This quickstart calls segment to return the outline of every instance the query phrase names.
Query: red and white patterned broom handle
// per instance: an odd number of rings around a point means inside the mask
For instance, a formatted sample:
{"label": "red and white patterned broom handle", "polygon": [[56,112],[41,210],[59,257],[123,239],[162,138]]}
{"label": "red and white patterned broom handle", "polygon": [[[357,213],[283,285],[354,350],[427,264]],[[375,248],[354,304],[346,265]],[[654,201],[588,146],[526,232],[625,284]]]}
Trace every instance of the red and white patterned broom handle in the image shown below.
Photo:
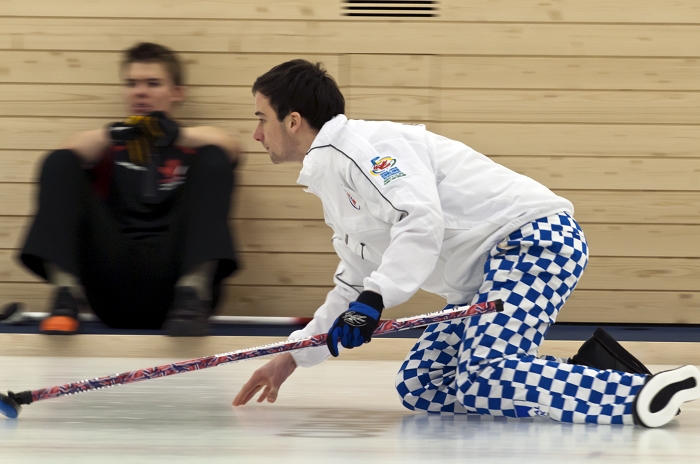
{"label": "red and white patterned broom handle", "polygon": [[[327,334],[313,336],[296,340],[292,340],[200,358],[108,376],[57,386],[14,394],[15,397],[26,398],[21,404],[52,398],[123,384],[156,378],[213,367],[238,361],[306,348],[322,346],[326,344]],[[503,308],[501,300],[481,303],[467,307],[456,307],[446,310],[428,314],[394,320],[382,321],[374,332],[374,336],[387,334],[444,321],[463,318],[501,311]],[[27,400],[31,393],[31,401]]]}

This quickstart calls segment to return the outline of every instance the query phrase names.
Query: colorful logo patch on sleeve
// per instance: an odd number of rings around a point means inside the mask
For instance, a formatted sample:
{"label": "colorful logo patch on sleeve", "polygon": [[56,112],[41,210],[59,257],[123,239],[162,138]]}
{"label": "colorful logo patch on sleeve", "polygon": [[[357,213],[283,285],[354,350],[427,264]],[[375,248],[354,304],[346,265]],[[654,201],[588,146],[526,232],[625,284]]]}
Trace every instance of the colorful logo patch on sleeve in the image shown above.
{"label": "colorful logo patch on sleeve", "polygon": [[399,168],[395,166],[397,161],[391,157],[377,157],[371,160],[373,166],[370,171],[373,176],[380,176],[383,180],[385,186],[390,182],[399,178],[407,176]]}

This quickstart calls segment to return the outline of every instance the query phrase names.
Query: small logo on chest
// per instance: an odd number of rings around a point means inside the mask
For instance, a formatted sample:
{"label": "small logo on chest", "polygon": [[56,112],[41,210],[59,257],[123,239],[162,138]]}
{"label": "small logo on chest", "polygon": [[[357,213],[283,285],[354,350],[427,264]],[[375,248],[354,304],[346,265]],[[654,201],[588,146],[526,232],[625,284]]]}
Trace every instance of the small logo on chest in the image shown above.
{"label": "small logo on chest", "polygon": [[361,208],[359,204],[350,194],[346,192],[348,199],[353,208],[360,210]]}

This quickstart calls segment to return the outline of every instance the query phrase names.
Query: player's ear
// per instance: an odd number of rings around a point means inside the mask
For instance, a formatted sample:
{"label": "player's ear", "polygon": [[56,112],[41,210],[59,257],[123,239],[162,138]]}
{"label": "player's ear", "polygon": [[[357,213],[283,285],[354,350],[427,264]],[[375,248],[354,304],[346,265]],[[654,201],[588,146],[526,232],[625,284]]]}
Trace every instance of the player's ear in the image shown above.
{"label": "player's ear", "polygon": [[289,114],[288,121],[288,127],[290,131],[290,132],[294,133],[299,130],[302,124],[302,119],[301,115],[297,112],[292,112]]}
{"label": "player's ear", "polygon": [[171,99],[174,103],[179,103],[185,100],[186,94],[186,87],[182,85],[177,85],[173,87],[173,91]]}

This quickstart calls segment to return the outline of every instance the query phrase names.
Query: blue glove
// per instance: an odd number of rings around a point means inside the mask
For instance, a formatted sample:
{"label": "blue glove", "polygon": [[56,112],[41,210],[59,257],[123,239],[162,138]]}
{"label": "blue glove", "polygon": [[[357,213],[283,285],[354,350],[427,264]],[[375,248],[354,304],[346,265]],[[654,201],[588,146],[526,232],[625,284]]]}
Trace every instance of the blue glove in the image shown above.
{"label": "blue glove", "polygon": [[332,356],[337,357],[339,354],[337,346],[339,341],[344,347],[349,349],[360,346],[365,343],[369,343],[374,331],[378,326],[382,310],[378,310],[368,305],[358,301],[349,304],[349,309],[340,315],[335,321],[331,327],[327,335],[327,346]]}

